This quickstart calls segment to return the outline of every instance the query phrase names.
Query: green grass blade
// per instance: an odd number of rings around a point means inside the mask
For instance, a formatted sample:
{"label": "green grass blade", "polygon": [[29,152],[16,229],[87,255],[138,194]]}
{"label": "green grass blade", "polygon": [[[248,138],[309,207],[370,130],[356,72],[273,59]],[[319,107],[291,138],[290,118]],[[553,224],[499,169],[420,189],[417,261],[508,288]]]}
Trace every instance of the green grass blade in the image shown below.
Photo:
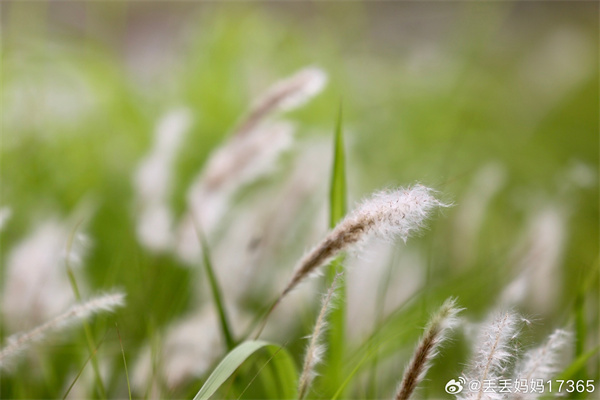
{"label": "green grass blade", "polygon": [[80,377],[88,363],[94,357],[97,352],[97,351],[102,344],[104,340],[104,338],[102,338],[98,344],[99,345],[95,348],[93,353],[88,356],[88,358],[80,369],[67,389],[62,399],[65,400],[76,383]]}
{"label": "green grass blade", "polygon": [[[96,353],[97,347],[93,338],[92,331],[89,324],[85,319],[82,322],[90,356],[99,395],[101,399],[107,399],[106,393],[102,379]],[[69,261],[69,258],[76,232],[83,221],[81,220],[76,224],[71,233],[67,243],[65,261],[65,267],[71,287],[77,302],[81,302],[82,299],[77,282]]]}
{"label": "green grass blade", "polygon": [[[278,378],[286,382],[288,387],[295,388],[297,373],[291,357],[287,351],[280,346],[275,344],[263,341],[247,341],[242,343],[229,352],[213,371],[193,400],[208,400],[246,360],[252,355],[265,347],[272,355],[271,360],[274,362],[279,359],[276,371],[280,374]],[[295,391],[292,396],[287,393],[284,397],[295,397]]]}
{"label": "green grass blade", "polygon": [[194,222],[197,235],[202,249],[203,263],[211,291],[214,303],[218,313],[222,332],[228,350],[232,350],[235,346],[235,341],[232,335],[222,297],[222,293],[218,284],[211,260],[210,250],[205,238],[199,226]]}
{"label": "green grass blade", "polygon": [[583,279],[581,286],[577,293],[574,306],[575,326],[575,332],[576,336],[575,345],[575,357],[578,357],[582,355],[584,351],[584,345],[586,342],[587,332],[585,312],[585,299],[591,289],[597,286],[597,276],[600,269],[600,258],[597,258],[593,266]]}
{"label": "green grass blade", "polygon": [[330,218],[329,225],[331,229],[345,216],[347,207],[347,190],[345,164],[345,155],[343,133],[343,120],[342,105],[340,105],[336,123],[334,137],[334,155],[330,191]]}
{"label": "green grass blade", "polygon": [[256,378],[260,376],[262,385],[265,389],[265,393],[271,393],[269,398],[276,399],[295,399],[297,396],[296,385],[297,387],[298,374],[293,359],[284,347],[268,346],[266,348],[269,357],[239,396],[239,400]]}
{"label": "green grass blade", "polygon": [[117,333],[120,347],[122,355],[125,374],[127,384],[128,392],[128,396],[129,400],[133,399],[132,398],[130,382],[127,365],[124,349],[121,336],[118,327],[117,323],[115,321],[115,326]]}
{"label": "green grass blade", "polygon": [[[297,396],[297,390],[298,372],[293,359],[287,350],[283,348],[275,349],[272,347],[267,347],[268,351],[272,353],[272,368],[273,368],[277,377],[276,383],[278,384],[279,392],[279,398],[284,399],[295,399]],[[277,353],[273,353],[275,350]]]}
{"label": "green grass blade", "polygon": [[[346,288],[345,280],[339,281],[337,306],[333,309],[329,317],[330,325],[328,340],[327,380],[330,394],[338,388],[340,383],[345,341]],[[340,103],[334,134],[334,154],[331,178],[330,195],[330,217],[329,225],[332,229],[345,215],[347,210],[347,193],[344,144],[343,135],[343,117],[342,106]],[[341,257],[332,262],[327,271],[328,286],[332,283],[337,273],[343,269]]]}

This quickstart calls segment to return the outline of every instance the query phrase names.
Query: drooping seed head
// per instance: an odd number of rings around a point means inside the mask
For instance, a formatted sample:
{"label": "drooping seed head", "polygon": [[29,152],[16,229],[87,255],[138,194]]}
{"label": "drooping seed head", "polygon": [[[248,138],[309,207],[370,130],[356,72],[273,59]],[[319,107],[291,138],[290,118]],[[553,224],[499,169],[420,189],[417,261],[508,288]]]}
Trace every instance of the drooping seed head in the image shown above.
{"label": "drooping seed head", "polygon": [[355,248],[371,236],[375,236],[385,240],[391,240],[398,237],[405,241],[420,228],[424,226],[427,219],[435,208],[450,206],[433,197],[434,190],[418,184],[412,187],[388,191],[377,192],[368,199],[364,201],[335,227],[325,238],[325,239],[303,257],[300,262],[293,277],[283,293],[282,297],[295,287],[303,279],[336,256],[339,252]]}

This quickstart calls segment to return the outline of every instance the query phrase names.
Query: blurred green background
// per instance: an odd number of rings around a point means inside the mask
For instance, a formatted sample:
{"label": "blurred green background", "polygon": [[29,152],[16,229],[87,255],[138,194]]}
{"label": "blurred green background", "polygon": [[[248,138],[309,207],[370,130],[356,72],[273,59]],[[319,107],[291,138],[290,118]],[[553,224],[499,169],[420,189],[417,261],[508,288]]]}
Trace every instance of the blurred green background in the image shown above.
{"label": "blurred green background", "polygon": [[[132,366],[148,342],[160,341],[170,323],[199,307],[198,271],[184,267],[172,254],[152,254],[137,242],[135,230],[136,201],[132,179],[136,167],[152,146],[153,133],[162,115],[182,106],[192,111],[191,127],[176,158],[170,205],[178,217],[186,210],[186,190],[210,154],[242,118],[249,105],[266,87],[308,65],[319,66],[330,76],[326,90],[300,110],[284,115],[297,125],[297,144],[275,168],[275,173],[244,189],[237,199],[242,213],[262,212],[267,203],[253,200],[259,192],[279,193],[304,147],[319,141],[330,144],[339,102],[343,102],[350,204],[374,190],[419,182],[434,188],[455,206],[436,216],[422,236],[396,247],[396,253],[418,254],[425,270],[410,306],[371,327],[382,354],[348,389],[348,398],[390,397],[428,314],[448,296],[457,296],[467,318],[476,322],[514,293],[506,289],[526,268],[531,270],[524,297],[514,305],[535,321],[523,341],[539,341],[557,327],[572,326],[578,338],[577,355],[598,345],[598,165],[599,145],[598,2],[32,2],[2,1],[2,80],[1,205],[10,207],[13,213],[2,233],[2,277],[12,248],[50,216],[71,222],[75,209],[92,209],[84,228],[93,243],[78,278],[87,284],[87,295],[117,286],[128,293],[128,306],[113,317],[98,318],[93,325],[97,341],[104,338],[101,354],[110,366],[107,381],[109,398],[127,397],[119,344],[113,325],[117,319],[127,357]],[[28,358],[14,373],[1,375],[1,398],[52,398],[63,395],[64,384],[87,358],[82,334],[37,351],[41,360]],[[304,223],[327,228],[327,219],[310,209],[326,204],[330,154],[326,155],[316,185],[301,213],[286,216],[294,224],[278,248],[268,249],[263,266],[290,273],[298,256],[315,242]],[[443,383],[459,374],[469,355],[466,339],[460,334],[431,371],[421,397],[444,398]],[[286,335],[299,364],[315,311],[315,302],[303,306],[296,325]],[[189,398],[203,381],[196,377],[175,388],[162,388],[165,398]],[[255,313],[273,299],[251,291],[240,307]],[[580,378],[598,379],[597,356]],[[348,360],[359,358],[364,336],[348,349]],[[364,297],[385,296],[378,290],[365,289]],[[231,252],[243,252],[244,243],[231,243]],[[134,395],[142,398],[148,391],[136,389]],[[2,337],[14,333],[2,325]],[[236,229],[235,213],[228,229]]]}

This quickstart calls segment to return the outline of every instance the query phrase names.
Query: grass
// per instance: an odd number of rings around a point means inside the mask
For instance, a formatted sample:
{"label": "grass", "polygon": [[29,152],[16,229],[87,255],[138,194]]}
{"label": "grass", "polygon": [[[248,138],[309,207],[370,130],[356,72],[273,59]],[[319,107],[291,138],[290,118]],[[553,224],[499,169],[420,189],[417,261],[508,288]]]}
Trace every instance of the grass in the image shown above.
{"label": "grass", "polygon": [[[597,5],[591,3],[530,5],[463,3],[440,5],[316,3],[306,8],[280,4],[108,4],[81,5],[89,17],[83,30],[60,21],[66,11],[56,4],[14,2],[3,6],[2,59],[2,138],[0,144],[0,207],[10,207],[12,215],[0,232],[2,290],[1,343],[35,319],[33,313],[11,314],[7,295],[18,276],[12,268],[18,247],[47,219],[59,220],[69,233],[83,232],[93,241],[80,267],[57,265],[55,279],[65,282],[80,300],[114,288],[127,292],[126,307],[110,315],[101,315],[25,353],[15,367],[0,374],[0,398],[22,398],[295,398],[308,336],[319,313],[318,299],[338,270],[345,270],[338,304],[329,316],[324,358],[307,398],[391,398],[431,315],[447,299],[455,296],[463,319],[413,396],[417,398],[450,398],[443,386],[463,373],[473,350],[467,328],[497,309],[511,306],[534,321],[520,334],[521,353],[541,343],[557,328],[572,328],[576,340],[557,377],[598,381],[598,218],[598,30]],[[171,251],[153,251],[141,245],[137,233],[140,208],[132,174],[153,145],[154,132],[162,116],[183,106],[192,114],[192,122],[175,157],[165,201],[175,224],[187,211],[187,190],[212,154],[243,123],[245,110],[273,83],[308,65],[318,66],[330,76],[325,90],[298,109],[270,114],[271,121],[290,120],[295,126],[294,142],[261,177],[236,189],[216,230],[199,237],[204,258],[191,265]],[[454,206],[435,213],[417,237],[389,243],[393,257],[370,253],[373,244],[335,259],[322,276],[305,281],[275,308],[258,340],[252,340],[266,308],[284,288],[300,258],[365,197],[378,190],[417,183],[435,188],[440,199]],[[523,275],[529,292],[510,304],[502,303],[506,287]],[[488,165],[496,165],[504,178],[494,182],[477,180]],[[32,307],[42,315],[57,295]],[[191,320],[189,331],[174,340],[177,327]],[[163,12],[179,23],[161,26]],[[26,280],[36,293],[45,297],[43,287]],[[58,246],[70,254],[70,235]],[[156,37],[136,30],[155,26]],[[540,280],[534,269],[547,271]]]}

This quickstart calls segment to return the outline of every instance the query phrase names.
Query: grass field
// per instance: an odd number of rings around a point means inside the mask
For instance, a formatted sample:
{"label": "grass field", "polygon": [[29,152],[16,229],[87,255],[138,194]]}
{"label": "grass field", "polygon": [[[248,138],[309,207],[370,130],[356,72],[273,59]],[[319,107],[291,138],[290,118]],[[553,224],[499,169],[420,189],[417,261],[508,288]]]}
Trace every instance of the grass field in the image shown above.
{"label": "grass field", "polygon": [[[472,380],[543,379],[545,391],[524,398],[553,398],[559,389],[569,398],[597,398],[599,373],[599,73],[599,7],[593,2],[514,3],[510,2],[21,2],[2,2],[2,108],[0,220],[1,259],[0,398],[191,398],[446,399],[522,398],[515,393],[487,393],[467,387]],[[451,379],[464,384],[463,393],[446,393]]]}

